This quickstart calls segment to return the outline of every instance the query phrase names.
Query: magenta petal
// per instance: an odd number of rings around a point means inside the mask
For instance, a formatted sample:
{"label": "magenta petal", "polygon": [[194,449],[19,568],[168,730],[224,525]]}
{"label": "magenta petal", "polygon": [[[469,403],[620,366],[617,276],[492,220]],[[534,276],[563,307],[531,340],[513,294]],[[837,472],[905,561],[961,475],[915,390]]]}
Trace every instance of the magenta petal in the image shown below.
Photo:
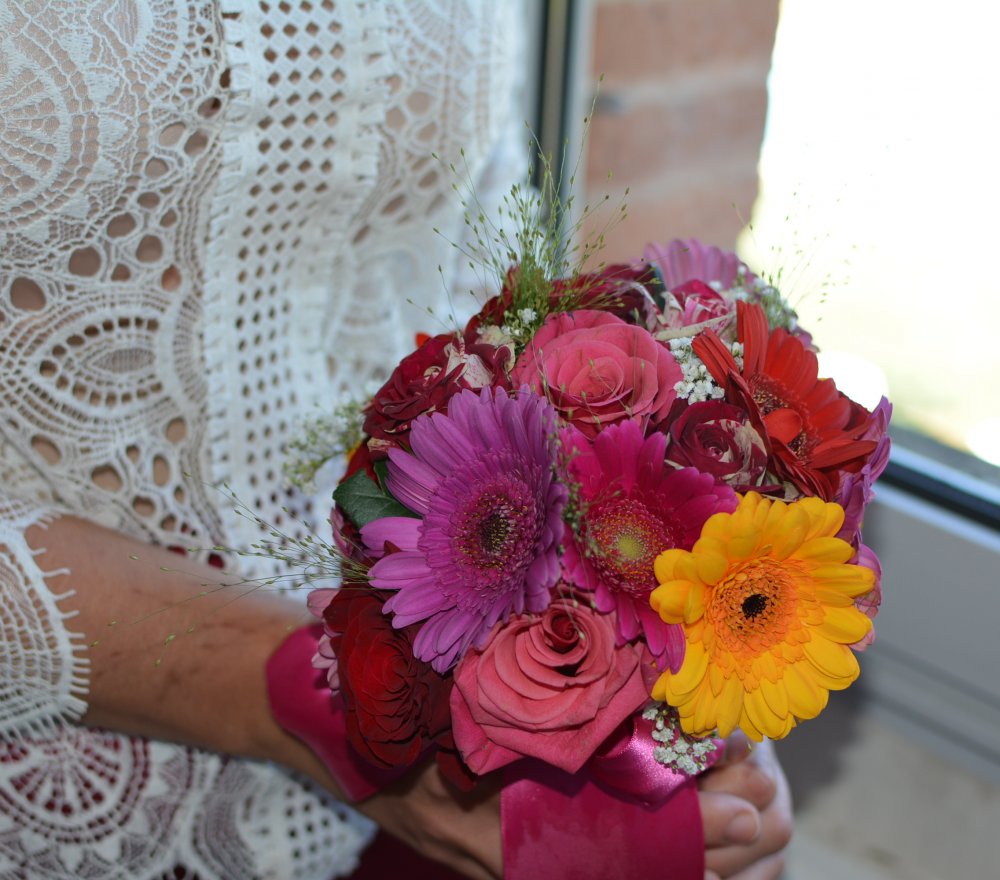
{"label": "magenta petal", "polygon": [[649,607],[648,603],[635,607],[646,639],[647,645],[656,662],[657,668],[662,671],[668,668],[675,673],[680,669],[686,649],[686,644],[682,626],[675,624],[667,624]]}
{"label": "magenta petal", "polygon": [[428,578],[422,582],[414,581],[409,584],[407,589],[398,591],[385,602],[384,611],[394,614],[393,625],[397,628],[401,628],[423,620],[436,613],[447,609],[447,601],[436,588],[436,584],[433,579]]}
{"label": "magenta petal", "polygon": [[390,542],[402,550],[409,551],[417,550],[420,533],[421,521],[412,517],[385,517],[370,522],[361,528],[361,535],[366,548],[371,553],[378,556],[382,555],[385,543]]}
{"label": "magenta petal", "polygon": [[387,485],[390,493],[401,503],[416,513],[425,514],[431,499],[437,488],[439,477],[436,472],[411,454],[399,449],[390,449]]}

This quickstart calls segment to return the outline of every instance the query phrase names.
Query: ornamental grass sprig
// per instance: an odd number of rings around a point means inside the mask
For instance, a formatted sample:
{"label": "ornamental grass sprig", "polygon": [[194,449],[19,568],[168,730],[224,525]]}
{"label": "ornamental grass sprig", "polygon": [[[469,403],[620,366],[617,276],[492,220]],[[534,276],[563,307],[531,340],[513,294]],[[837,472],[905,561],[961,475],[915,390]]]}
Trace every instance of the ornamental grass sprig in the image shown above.
{"label": "ornamental grass sprig", "polygon": [[[536,159],[528,166],[526,180],[534,178],[537,164],[537,188],[523,181],[512,185],[492,214],[481,204],[463,149],[460,153],[462,168],[450,162],[446,167],[456,180],[452,185],[462,207],[470,245],[449,240],[479,279],[481,289],[504,288],[512,297],[502,330],[516,341],[530,339],[550,313],[578,309],[586,301],[588,309],[612,306],[616,294],[587,296],[599,282],[593,276],[607,265],[595,259],[605,245],[607,233],[626,217],[628,188],[604,225],[592,236],[580,235],[587,221],[610,204],[611,196],[606,194],[594,206],[587,204],[575,219],[575,186],[583,155],[581,148],[568,178],[564,178],[568,141],[564,141],[557,171],[551,154],[546,154],[532,131],[528,145]],[[589,130],[594,106],[584,120],[584,141]],[[559,278],[558,289],[552,283]]]}

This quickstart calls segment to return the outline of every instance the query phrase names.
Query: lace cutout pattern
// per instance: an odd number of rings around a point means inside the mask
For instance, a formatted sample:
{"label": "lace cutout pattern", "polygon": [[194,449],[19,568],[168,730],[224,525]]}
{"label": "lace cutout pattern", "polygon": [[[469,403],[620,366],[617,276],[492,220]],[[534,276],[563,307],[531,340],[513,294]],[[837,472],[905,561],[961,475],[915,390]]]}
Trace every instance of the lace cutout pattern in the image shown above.
{"label": "lace cutout pattern", "polygon": [[0,704],[8,724],[42,737],[57,730],[60,714],[76,718],[83,713],[87,659],[79,655],[82,648],[62,624],[63,614],[56,603],[66,595],[57,596],[46,590],[26,591],[23,586],[39,573],[34,555],[21,537],[31,525],[45,525],[45,517],[39,509],[27,503],[0,499],[0,622],[2,629],[0,640]]}
{"label": "lace cutout pattern", "polygon": [[87,666],[63,619],[68,600],[52,596],[22,534],[46,507],[74,512],[143,540],[169,545],[247,546],[260,535],[210,484],[224,481],[267,522],[282,523],[286,508],[309,524],[324,508],[279,488],[282,448],[300,415],[378,376],[412,344],[414,330],[437,330],[426,306],[446,321],[462,223],[446,172],[428,154],[467,164],[473,181],[489,172],[505,186],[524,169],[494,151],[499,134],[521,124],[510,95],[520,52],[521,9],[505,0],[78,0],[72,3],[8,0],[0,4],[0,376],[0,521],[0,618],[5,632],[0,670],[0,877],[220,880],[228,877],[323,878],[350,872],[373,827],[367,821],[277,768],[55,723],[82,712]]}

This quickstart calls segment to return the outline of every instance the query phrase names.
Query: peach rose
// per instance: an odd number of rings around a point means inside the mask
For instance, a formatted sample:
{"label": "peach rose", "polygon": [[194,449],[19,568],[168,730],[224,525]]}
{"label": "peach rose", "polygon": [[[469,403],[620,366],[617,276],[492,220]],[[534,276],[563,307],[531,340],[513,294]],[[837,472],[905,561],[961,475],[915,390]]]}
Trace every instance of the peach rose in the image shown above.
{"label": "peach rose", "polygon": [[520,616],[494,628],[484,648],[470,650],[456,668],[451,699],[452,722],[455,741],[471,771],[484,774],[524,757],[534,757],[575,774],[620,724],[635,713],[649,698],[640,667],[641,649],[633,645],[615,646],[614,615],[601,614],[572,596],[556,598],[542,615]]}

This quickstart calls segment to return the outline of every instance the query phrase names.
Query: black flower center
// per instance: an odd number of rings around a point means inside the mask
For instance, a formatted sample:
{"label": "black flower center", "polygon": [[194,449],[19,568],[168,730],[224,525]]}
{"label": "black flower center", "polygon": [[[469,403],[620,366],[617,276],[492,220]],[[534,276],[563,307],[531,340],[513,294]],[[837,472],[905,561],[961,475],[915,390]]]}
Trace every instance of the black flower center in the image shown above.
{"label": "black flower center", "polygon": [[767,609],[768,601],[767,597],[758,593],[753,593],[745,598],[742,603],[741,608],[743,615],[746,620],[754,620]]}

